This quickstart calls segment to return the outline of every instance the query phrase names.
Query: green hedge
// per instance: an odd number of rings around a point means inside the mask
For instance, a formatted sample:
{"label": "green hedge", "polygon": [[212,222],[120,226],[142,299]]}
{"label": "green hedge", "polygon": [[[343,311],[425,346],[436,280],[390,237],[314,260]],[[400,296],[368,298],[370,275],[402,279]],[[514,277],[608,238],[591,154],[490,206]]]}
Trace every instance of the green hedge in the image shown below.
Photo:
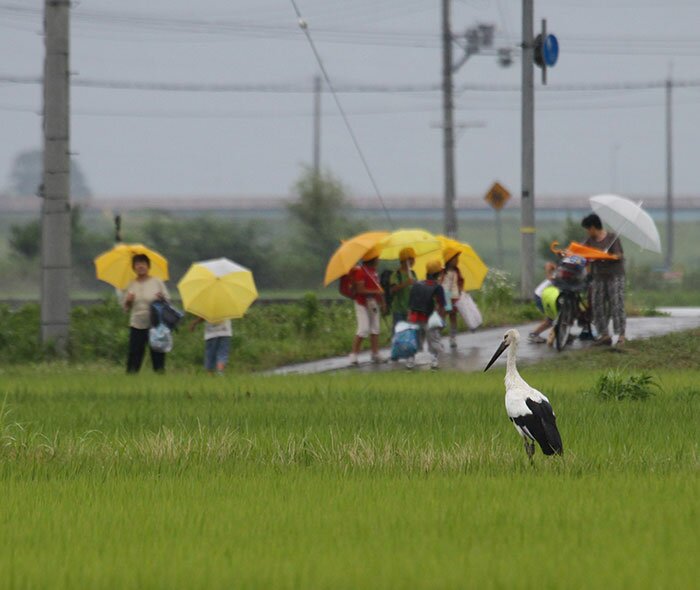
{"label": "green hedge", "polygon": [[[240,370],[260,370],[282,365],[344,354],[349,351],[355,330],[355,316],[352,304],[345,299],[323,306],[313,293],[308,293],[297,302],[290,304],[254,305],[242,320],[234,320],[230,367]],[[68,361],[73,363],[125,364],[128,341],[128,317],[113,297],[94,305],[75,307],[72,311]],[[0,364],[35,363],[56,357],[51,348],[42,345],[39,336],[39,305],[29,304],[15,311],[6,306],[0,306]],[[514,302],[513,284],[505,273],[491,272],[476,300],[483,314],[485,327],[535,321],[541,317],[534,304]],[[174,336],[174,349],[168,356],[167,366],[180,369],[196,369],[202,366],[204,352],[203,327],[199,326],[193,334],[187,329],[193,317],[187,316]],[[389,345],[390,321],[387,317],[383,322],[381,340],[383,345]]]}

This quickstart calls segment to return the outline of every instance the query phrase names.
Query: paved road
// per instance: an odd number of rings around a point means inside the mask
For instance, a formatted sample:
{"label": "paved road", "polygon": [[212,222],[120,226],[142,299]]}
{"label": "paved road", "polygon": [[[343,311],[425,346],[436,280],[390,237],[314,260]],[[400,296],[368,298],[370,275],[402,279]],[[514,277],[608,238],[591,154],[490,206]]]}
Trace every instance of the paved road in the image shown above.
{"label": "paved road", "polygon": [[[441,368],[468,372],[482,370],[498,346],[505,331],[510,327],[516,327],[521,333],[522,341],[519,351],[519,359],[527,363],[548,358],[558,354],[555,350],[545,345],[535,345],[527,342],[526,335],[536,323],[519,326],[510,326],[480,330],[474,333],[466,333],[458,335],[458,348],[454,351],[450,351],[446,337],[443,341],[445,352],[441,359]],[[671,314],[667,317],[627,318],[627,334],[628,340],[640,339],[700,327],[700,308],[663,308],[662,312]],[[341,370],[349,367],[347,355],[277,368],[268,373],[273,374],[309,374]],[[403,363],[386,362],[379,365],[370,364],[369,352],[360,355],[361,366],[356,371],[386,371],[404,369]],[[417,368],[426,370],[429,366],[429,354],[422,352],[416,356]],[[571,349],[579,349],[591,345],[577,340],[572,344]],[[383,349],[382,354],[386,359],[389,355],[389,349]]]}

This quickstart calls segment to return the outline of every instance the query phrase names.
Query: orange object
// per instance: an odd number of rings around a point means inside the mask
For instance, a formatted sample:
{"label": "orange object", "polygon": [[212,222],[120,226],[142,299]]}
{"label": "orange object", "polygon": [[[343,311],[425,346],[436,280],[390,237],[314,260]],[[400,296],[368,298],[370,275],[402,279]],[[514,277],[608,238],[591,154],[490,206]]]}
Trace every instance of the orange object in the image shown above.
{"label": "orange object", "polygon": [[618,260],[619,256],[610,254],[602,250],[586,246],[577,242],[571,242],[565,250],[558,249],[559,243],[555,241],[550,244],[551,251],[558,255],[575,255],[583,257],[589,260]]}

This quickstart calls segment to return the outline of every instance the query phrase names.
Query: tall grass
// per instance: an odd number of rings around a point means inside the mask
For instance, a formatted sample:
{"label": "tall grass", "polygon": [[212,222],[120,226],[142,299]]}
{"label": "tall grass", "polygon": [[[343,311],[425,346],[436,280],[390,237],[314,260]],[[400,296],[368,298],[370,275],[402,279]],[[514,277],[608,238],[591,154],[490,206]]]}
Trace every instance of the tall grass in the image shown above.
{"label": "tall grass", "polygon": [[694,559],[700,547],[697,535],[698,452],[697,425],[700,402],[697,371],[654,372],[663,389],[644,403],[607,403],[587,394],[598,376],[590,371],[523,370],[524,377],[549,396],[557,413],[566,455],[553,460],[538,453],[531,467],[504,410],[502,374],[348,374],[295,377],[204,378],[191,375],[126,377],[117,371],[14,369],[0,371],[0,399],[6,399],[0,418],[0,565],[7,587],[312,588],[615,587],[692,587]]}

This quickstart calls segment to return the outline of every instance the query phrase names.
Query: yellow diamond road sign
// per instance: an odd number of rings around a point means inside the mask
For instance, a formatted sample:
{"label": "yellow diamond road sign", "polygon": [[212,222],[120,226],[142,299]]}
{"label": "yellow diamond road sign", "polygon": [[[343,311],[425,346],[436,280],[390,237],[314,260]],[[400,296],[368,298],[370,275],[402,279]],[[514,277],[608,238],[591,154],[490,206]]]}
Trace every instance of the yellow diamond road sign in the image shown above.
{"label": "yellow diamond road sign", "polygon": [[502,209],[511,197],[510,192],[503,186],[499,182],[495,182],[484,197],[486,201],[490,204],[492,208],[498,210]]}

